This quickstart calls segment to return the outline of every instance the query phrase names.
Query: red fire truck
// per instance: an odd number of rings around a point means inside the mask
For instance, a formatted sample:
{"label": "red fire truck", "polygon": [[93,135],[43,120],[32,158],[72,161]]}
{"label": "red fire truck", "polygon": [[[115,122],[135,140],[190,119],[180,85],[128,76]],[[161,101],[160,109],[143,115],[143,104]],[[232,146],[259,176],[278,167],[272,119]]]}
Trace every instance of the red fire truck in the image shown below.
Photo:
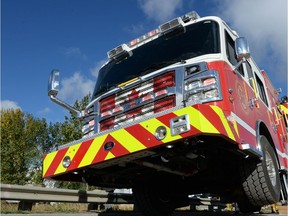
{"label": "red fire truck", "polygon": [[237,35],[225,22],[218,17],[210,16],[201,18],[196,12],[191,12],[163,24],[142,36],[108,51],[108,61],[100,70],[91,101],[84,111],[80,111],[57,98],[59,82],[59,70],[53,70],[50,77],[48,94],[53,101],[61,105],[83,120],[83,138],[58,147],[44,156],[43,169],[43,177],[58,180],[82,182],[105,188],[132,188],[136,203],[146,216],[169,215],[175,208],[188,205],[188,194],[209,193],[216,194],[228,202],[237,202],[241,212],[258,211],[261,206],[287,200],[287,171],[288,167],[287,124],[287,98],[283,98],[282,102],[278,99],[279,91],[275,90],[265,72],[260,70],[250,55],[249,47],[246,39]]}

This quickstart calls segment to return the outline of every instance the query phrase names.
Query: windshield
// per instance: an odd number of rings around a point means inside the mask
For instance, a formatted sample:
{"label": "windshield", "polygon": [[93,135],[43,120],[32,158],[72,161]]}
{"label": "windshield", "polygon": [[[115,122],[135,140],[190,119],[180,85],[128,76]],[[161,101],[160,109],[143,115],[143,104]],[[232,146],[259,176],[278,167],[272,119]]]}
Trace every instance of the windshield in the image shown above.
{"label": "windshield", "polygon": [[168,38],[164,35],[133,50],[133,55],[121,61],[112,60],[106,65],[100,69],[93,95],[94,98],[100,94],[122,83],[132,79],[149,73],[156,70],[180,61],[207,54],[220,52],[219,31],[218,23],[213,21],[205,21],[186,26],[186,32]]}

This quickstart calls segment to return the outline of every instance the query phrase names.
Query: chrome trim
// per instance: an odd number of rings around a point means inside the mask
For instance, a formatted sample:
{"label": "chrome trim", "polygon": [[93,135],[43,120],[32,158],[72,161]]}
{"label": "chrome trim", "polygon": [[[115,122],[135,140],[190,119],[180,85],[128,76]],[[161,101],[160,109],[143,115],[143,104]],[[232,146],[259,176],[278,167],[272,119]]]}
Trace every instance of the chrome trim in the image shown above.
{"label": "chrome trim", "polygon": [[[220,83],[220,77],[218,71],[214,70],[206,70],[208,71],[201,72],[187,76],[184,81],[183,85],[186,86],[187,83],[197,82],[198,81],[202,82],[202,80],[210,78],[215,78],[216,82],[217,83],[206,86],[202,86],[187,90],[186,91],[184,86],[183,91],[183,101],[185,101],[188,105],[192,105],[198,103],[202,103],[221,100],[223,99],[222,93],[222,89]],[[219,96],[218,97],[214,97],[207,99],[203,99],[195,101],[188,101],[189,96],[193,95],[194,94],[201,93],[209,91],[217,88]]]}
{"label": "chrome trim", "polygon": [[246,143],[247,144],[241,144],[241,146],[240,146],[243,151],[247,153],[249,154],[247,155],[251,155],[251,154],[259,158],[263,157],[263,152],[257,149],[251,145]]}

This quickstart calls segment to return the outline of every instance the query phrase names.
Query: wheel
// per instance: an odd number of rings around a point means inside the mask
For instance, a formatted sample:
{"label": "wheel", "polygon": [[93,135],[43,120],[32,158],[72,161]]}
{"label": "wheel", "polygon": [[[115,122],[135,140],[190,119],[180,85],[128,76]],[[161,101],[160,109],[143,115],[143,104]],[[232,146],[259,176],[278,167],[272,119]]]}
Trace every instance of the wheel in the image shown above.
{"label": "wheel", "polygon": [[142,213],[146,216],[167,216],[171,215],[175,208],[187,204],[188,206],[188,196],[176,194],[174,189],[171,189],[171,186],[166,185],[162,183],[148,182],[143,183],[139,182],[133,184],[133,194],[135,201],[136,205]]}
{"label": "wheel", "polygon": [[260,143],[263,153],[263,159],[260,161],[251,160],[247,160],[242,163],[240,167],[240,172],[242,180],[242,187],[247,198],[238,202],[240,211],[246,212],[251,212],[256,211],[262,206],[272,204],[278,202],[280,199],[280,180],[278,164],[277,159],[275,152],[273,148],[269,142],[266,137],[261,135],[260,138]]}

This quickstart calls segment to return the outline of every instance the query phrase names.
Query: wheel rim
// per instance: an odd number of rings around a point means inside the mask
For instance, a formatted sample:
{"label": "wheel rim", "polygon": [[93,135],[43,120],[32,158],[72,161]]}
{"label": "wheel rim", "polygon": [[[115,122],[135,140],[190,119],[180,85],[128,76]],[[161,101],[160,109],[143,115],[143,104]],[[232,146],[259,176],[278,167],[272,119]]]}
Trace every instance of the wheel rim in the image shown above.
{"label": "wheel rim", "polygon": [[271,156],[268,151],[267,153],[266,151],[266,159],[265,159],[268,175],[273,186],[276,186],[276,169]]}

